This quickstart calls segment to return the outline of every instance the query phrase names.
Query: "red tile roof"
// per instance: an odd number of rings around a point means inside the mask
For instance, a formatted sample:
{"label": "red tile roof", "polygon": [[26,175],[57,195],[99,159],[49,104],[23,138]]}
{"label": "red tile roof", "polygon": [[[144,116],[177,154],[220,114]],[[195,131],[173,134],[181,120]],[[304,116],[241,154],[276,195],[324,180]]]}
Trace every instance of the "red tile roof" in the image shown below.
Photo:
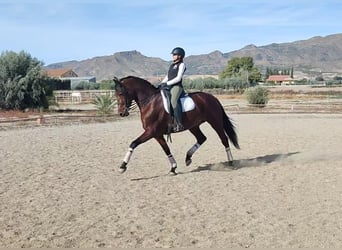
{"label": "red tile roof", "polygon": [[46,72],[49,77],[61,77],[73,75],[77,77],[77,74],[76,73],[71,70],[73,69],[60,68],[62,69],[47,69]]}
{"label": "red tile roof", "polygon": [[274,81],[278,82],[283,81],[291,81],[294,79],[289,76],[291,75],[270,75],[267,80],[268,81]]}

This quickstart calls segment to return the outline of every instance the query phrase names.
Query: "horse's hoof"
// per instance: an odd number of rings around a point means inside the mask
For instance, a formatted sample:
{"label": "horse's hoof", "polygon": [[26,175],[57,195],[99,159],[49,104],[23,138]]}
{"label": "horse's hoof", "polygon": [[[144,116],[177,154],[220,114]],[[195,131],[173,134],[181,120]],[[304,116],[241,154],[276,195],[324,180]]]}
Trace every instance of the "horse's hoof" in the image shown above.
{"label": "horse's hoof", "polygon": [[178,174],[175,172],[170,171],[169,174],[169,176],[176,176]]}
{"label": "horse's hoof", "polygon": [[186,166],[188,166],[192,163],[192,159],[187,159],[185,163],[186,163]]}
{"label": "horse's hoof", "polygon": [[170,176],[174,176],[177,175],[176,168],[171,168],[171,169],[169,173]]}
{"label": "horse's hoof", "polygon": [[119,173],[121,173],[121,174],[125,172],[127,169],[126,165],[128,164],[124,162],[123,162],[121,166],[119,168]]}
{"label": "horse's hoof", "polygon": [[123,174],[127,169],[126,167],[122,168],[121,166],[119,169],[119,173]]}
{"label": "horse's hoof", "polygon": [[228,166],[232,167],[233,165],[233,161],[228,161]]}

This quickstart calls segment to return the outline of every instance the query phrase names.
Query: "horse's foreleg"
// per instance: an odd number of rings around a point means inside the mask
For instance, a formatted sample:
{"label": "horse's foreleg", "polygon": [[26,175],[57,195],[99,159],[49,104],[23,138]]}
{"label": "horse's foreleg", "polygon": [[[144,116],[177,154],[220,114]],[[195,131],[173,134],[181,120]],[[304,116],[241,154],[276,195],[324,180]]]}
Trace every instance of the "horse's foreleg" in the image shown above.
{"label": "horse's foreleg", "polygon": [[120,173],[124,173],[127,169],[127,165],[130,160],[134,150],[137,146],[147,141],[152,138],[151,132],[147,130],[146,131],[131,143],[127,152],[120,167],[119,166],[119,171]]}
{"label": "horse's foreleg", "polygon": [[176,175],[177,174],[176,172],[177,164],[173,156],[172,155],[168,145],[167,144],[163,136],[159,136],[161,137],[154,137],[161,146],[163,150],[167,156],[169,161],[170,167],[170,174]]}
{"label": "horse's foreleg", "polygon": [[202,132],[199,127],[198,125],[197,127],[190,128],[190,132],[196,137],[197,141],[197,143],[192,146],[187,152],[185,161],[186,165],[187,166],[189,166],[191,164],[192,160],[192,156],[206,140],[207,139],[205,135]]}

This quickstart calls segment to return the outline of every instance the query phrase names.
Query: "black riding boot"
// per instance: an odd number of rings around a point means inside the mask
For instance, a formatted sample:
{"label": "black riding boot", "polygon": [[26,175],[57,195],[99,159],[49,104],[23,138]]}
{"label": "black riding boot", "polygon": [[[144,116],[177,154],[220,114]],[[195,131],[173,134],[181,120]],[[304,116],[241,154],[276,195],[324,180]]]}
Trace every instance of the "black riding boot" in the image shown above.
{"label": "black riding boot", "polygon": [[176,122],[176,124],[174,128],[174,132],[178,132],[184,130],[184,128],[182,124],[182,110],[181,112],[180,108],[176,108],[175,110],[174,108],[174,115]]}

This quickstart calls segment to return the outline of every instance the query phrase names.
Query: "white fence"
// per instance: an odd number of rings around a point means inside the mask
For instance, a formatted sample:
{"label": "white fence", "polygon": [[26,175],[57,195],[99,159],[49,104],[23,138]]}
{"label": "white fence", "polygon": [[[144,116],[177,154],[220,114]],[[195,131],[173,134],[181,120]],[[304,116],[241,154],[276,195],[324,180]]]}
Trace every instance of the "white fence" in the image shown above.
{"label": "white fence", "polygon": [[53,93],[55,100],[56,103],[61,104],[59,103],[68,104],[81,104],[90,103],[94,100],[96,96],[107,95],[113,97],[115,92],[114,90],[62,90],[58,91],[54,91]]}

